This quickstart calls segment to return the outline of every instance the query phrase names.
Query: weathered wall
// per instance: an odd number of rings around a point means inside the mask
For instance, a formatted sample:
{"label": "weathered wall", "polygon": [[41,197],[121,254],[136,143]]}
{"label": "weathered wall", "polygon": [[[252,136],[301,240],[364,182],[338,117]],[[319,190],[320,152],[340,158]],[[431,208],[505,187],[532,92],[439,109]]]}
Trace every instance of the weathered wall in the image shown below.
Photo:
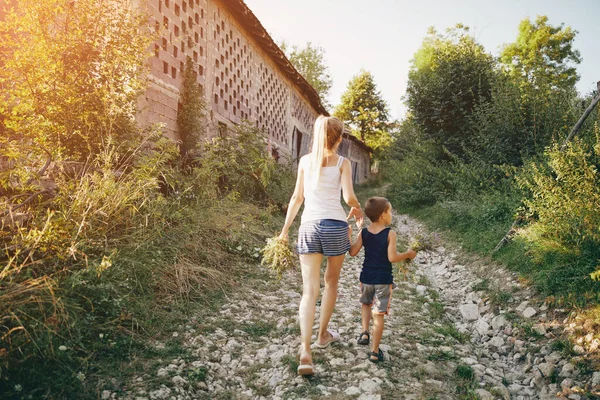
{"label": "weathered wall", "polygon": [[[147,123],[161,122],[165,124],[165,134],[174,139],[178,138],[176,121],[183,68],[188,55],[197,64],[199,85],[203,87],[209,111],[208,116],[209,131],[217,132],[221,124],[239,123],[243,120],[250,120],[267,133],[272,150],[280,157],[297,158],[309,151],[312,128],[318,113],[306,94],[279,67],[272,57],[268,55],[220,0],[147,0],[148,10],[160,35],[153,48],[154,55],[151,59],[150,86],[141,104],[140,121]],[[367,149],[345,138],[345,146],[357,164],[357,176],[364,177],[369,168]]]}

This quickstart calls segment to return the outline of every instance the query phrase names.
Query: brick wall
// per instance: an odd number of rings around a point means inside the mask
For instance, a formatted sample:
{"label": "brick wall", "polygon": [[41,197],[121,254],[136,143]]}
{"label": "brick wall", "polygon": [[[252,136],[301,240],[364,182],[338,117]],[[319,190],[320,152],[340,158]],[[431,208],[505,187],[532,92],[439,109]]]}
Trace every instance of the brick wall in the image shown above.
{"label": "brick wall", "polygon": [[[208,131],[216,132],[220,124],[240,123],[244,119],[254,123],[268,134],[271,148],[284,158],[295,158],[307,153],[309,149],[313,124],[319,112],[308,96],[281,68],[274,58],[253,37],[221,0],[146,0],[148,11],[160,36],[153,46],[154,55],[151,59],[150,86],[141,102],[140,121],[144,123],[165,123],[165,134],[174,139],[178,138],[176,120],[183,67],[188,55],[197,65],[199,74],[197,80],[204,90],[208,107]],[[351,140],[343,139],[359,171],[358,176],[368,176],[364,171],[370,170],[368,150]],[[269,36],[264,30],[258,34]]]}

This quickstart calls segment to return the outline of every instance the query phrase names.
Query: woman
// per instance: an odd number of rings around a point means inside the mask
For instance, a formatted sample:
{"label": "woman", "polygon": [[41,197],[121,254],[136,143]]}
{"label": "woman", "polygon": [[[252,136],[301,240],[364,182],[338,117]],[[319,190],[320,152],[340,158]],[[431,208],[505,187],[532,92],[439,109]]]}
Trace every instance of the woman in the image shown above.
{"label": "woman", "polygon": [[[335,117],[319,116],[315,122],[313,138],[312,152],[302,157],[299,163],[296,185],[289,204],[285,223],[279,238],[287,239],[289,229],[304,201],[305,206],[301,219],[297,248],[300,259],[303,283],[303,293],[299,308],[299,317],[301,332],[300,360],[298,370],[298,375],[314,375],[310,345],[317,298],[320,290],[320,268],[323,257],[327,256],[327,266],[324,277],[325,286],[321,303],[319,331],[315,346],[323,348],[340,339],[339,333],[327,329],[337,297],[338,281],[345,255],[350,247],[347,219],[355,217],[358,226],[362,225],[363,217],[362,210],[353,190],[351,165],[349,160],[336,154],[337,149],[342,140],[343,123]],[[340,192],[342,190],[344,201],[352,208],[347,218],[340,202]]]}

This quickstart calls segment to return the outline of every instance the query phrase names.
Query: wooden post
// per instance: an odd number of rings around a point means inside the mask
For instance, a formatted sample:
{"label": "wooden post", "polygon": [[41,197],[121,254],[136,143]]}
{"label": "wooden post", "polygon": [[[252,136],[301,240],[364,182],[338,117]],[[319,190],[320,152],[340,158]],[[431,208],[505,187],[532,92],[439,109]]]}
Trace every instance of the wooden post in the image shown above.
{"label": "wooden post", "polygon": [[597,84],[597,95],[593,98],[591,103],[577,122],[572,129],[568,136],[565,140],[560,150],[564,151],[566,147],[568,142],[572,139],[579,130],[587,118],[591,113],[600,100],[600,80]]}

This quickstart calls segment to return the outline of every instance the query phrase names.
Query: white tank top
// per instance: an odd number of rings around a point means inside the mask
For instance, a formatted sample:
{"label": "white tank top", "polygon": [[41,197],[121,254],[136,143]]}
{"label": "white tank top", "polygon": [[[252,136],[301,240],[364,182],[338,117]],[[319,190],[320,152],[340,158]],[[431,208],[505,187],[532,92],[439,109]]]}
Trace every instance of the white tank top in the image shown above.
{"label": "white tank top", "polygon": [[301,219],[301,224],[310,221],[324,219],[330,219],[346,221],[346,214],[341,204],[341,166],[344,158],[340,155],[336,166],[326,167],[322,167],[320,177],[317,186],[313,189],[310,177],[310,158],[307,156],[302,159],[304,171],[304,210]]}

